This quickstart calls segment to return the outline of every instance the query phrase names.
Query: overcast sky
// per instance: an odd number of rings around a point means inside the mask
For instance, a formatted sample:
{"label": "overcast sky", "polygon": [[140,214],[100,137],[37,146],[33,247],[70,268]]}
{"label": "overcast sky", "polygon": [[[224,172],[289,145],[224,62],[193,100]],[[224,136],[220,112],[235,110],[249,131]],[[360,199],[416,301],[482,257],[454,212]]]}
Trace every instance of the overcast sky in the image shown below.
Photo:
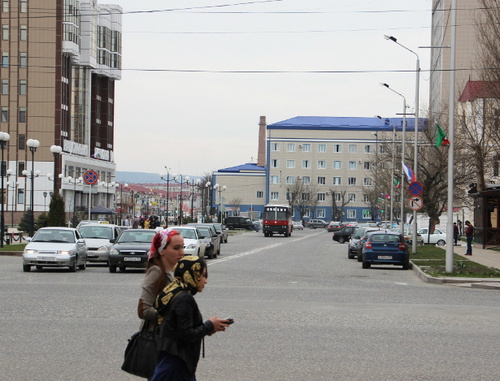
{"label": "overcast sky", "polygon": [[123,8],[123,43],[122,78],[116,86],[115,135],[115,159],[118,171],[132,171],[164,173],[166,165],[175,174],[198,175],[256,160],[259,116],[266,116],[268,124],[300,116],[372,117],[378,115],[391,118],[402,112],[404,100],[379,84],[385,82],[405,96],[413,111],[416,77],[414,71],[417,57],[394,43],[384,39],[384,34],[395,36],[399,42],[417,53],[421,59],[420,98],[421,111],[428,106],[429,68],[430,50],[418,47],[430,45],[432,0],[276,0],[260,1],[190,0],[100,0],[100,3],[120,4]]}

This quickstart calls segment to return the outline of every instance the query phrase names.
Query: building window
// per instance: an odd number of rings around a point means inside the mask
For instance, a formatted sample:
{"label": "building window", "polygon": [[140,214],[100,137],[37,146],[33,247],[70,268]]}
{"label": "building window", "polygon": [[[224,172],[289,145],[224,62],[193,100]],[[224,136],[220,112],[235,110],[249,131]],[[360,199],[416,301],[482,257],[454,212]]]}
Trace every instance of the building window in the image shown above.
{"label": "building window", "polygon": [[22,68],[26,68],[27,66],[27,53],[20,53],[20,67]]}
{"label": "building window", "polygon": [[279,177],[280,176],[274,175],[272,176],[271,177],[271,183],[274,184],[279,184]]}
{"label": "building window", "polygon": [[2,107],[2,112],[1,121],[4,122],[8,122],[8,107]]}
{"label": "building window", "polygon": [[302,147],[303,152],[311,152],[311,144],[303,144]]}
{"label": "building window", "polygon": [[362,218],[365,219],[371,220],[372,218],[371,211],[370,209],[366,209],[362,211]]}
{"label": "building window", "polygon": [[333,152],[336,153],[341,153],[342,151],[342,145],[340,144],[334,144],[333,147]]}
{"label": "building window", "polygon": [[279,200],[279,192],[271,192],[271,200],[275,201]]}
{"label": "building window", "polygon": [[259,199],[264,197],[264,192],[262,191],[257,191],[256,194],[256,198],[260,198]]}
{"label": "building window", "polygon": [[23,25],[21,25],[20,30],[20,40],[23,41],[27,41],[28,32],[27,30],[27,26]]}
{"label": "building window", "polygon": [[318,184],[319,185],[326,185],[326,177],[323,177],[321,176],[317,178]]}
{"label": "building window", "polygon": [[8,68],[9,66],[9,54],[4,52],[3,54],[2,52],[2,67],[4,68]]}
{"label": "building window", "polygon": [[280,151],[280,143],[271,143],[271,150],[274,151]]}
{"label": "building window", "polygon": [[364,186],[372,186],[373,184],[372,179],[370,178],[364,178],[363,182]]}
{"label": "building window", "polygon": [[326,169],[326,161],[324,160],[318,160],[317,164],[317,168],[320,169]]}
{"label": "building window", "polygon": [[295,160],[287,160],[286,163],[286,168],[295,168]]}
{"label": "building window", "polygon": [[349,161],[348,166],[349,170],[355,170],[357,169],[357,165],[356,161]]}
{"label": "building window", "polygon": [[323,153],[325,153],[327,149],[326,144],[318,144],[318,152]]}
{"label": "building window", "polygon": [[9,0],[2,0],[2,12],[9,12]]}
{"label": "building window", "polygon": [[368,154],[372,153],[371,146],[372,145],[365,145],[364,147],[364,151],[367,155]]}
{"label": "building window", "polygon": [[287,146],[287,152],[295,152],[295,143],[288,143]]}
{"label": "building window", "polygon": [[272,159],[271,162],[271,167],[274,168],[279,168],[279,160],[277,159]]}
{"label": "building window", "polygon": [[364,162],[364,169],[366,170],[370,170],[371,167],[370,162]]}
{"label": "building window", "polygon": [[[18,137],[18,149],[21,150],[25,150],[26,144],[26,135],[24,134],[19,134]],[[18,171],[18,173],[21,173],[23,171]]]}
{"label": "building window", "polygon": [[26,123],[26,108],[22,107],[20,108],[19,109],[19,123]]}
{"label": "building window", "polygon": [[349,153],[357,153],[357,145],[355,144],[349,144]]}
{"label": "building window", "polygon": [[302,179],[302,183],[305,185],[307,185],[311,184],[311,180],[310,176],[303,176]]}
{"label": "building window", "polygon": [[20,0],[20,12],[23,13],[27,13],[27,0]]}
{"label": "building window", "polygon": [[340,161],[333,161],[333,169],[341,169],[342,167],[342,162]]}
{"label": "building window", "polygon": [[325,209],[318,209],[316,213],[317,217],[320,218],[325,218],[326,216],[326,214]]}
{"label": "building window", "polygon": [[21,174],[22,174],[22,173],[26,168],[25,162],[23,161],[18,161],[18,172],[16,173]]}
{"label": "building window", "polygon": [[24,204],[24,189],[17,189],[17,204]]}
{"label": "building window", "polygon": [[363,197],[363,202],[370,202],[370,195],[368,194],[364,194]]}
{"label": "building window", "polygon": [[20,80],[19,83],[19,94],[22,95],[26,95],[27,91],[27,81],[25,80]]}
{"label": "building window", "polygon": [[355,219],[356,217],[356,210],[354,209],[348,209],[347,212],[347,217],[350,219]]}
{"label": "building window", "polygon": [[295,176],[287,176],[286,179],[286,184],[295,184]]}
{"label": "building window", "polygon": [[311,168],[310,160],[302,160],[302,168],[307,169],[307,168]]}
{"label": "building window", "polygon": [[9,80],[7,79],[2,79],[2,85],[1,94],[4,95],[8,95],[9,91]]}
{"label": "building window", "polygon": [[341,200],[341,194],[339,193],[334,193],[334,198],[336,202],[340,202]]}
{"label": "building window", "polygon": [[2,25],[2,40],[7,41],[9,40],[9,26],[7,25]]}
{"label": "building window", "polygon": [[356,184],[356,177],[348,177],[348,185],[353,186],[357,185]]}
{"label": "building window", "polygon": [[341,177],[333,177],[333,185],[341,185]]}
{"label": "building window", "polygon": [[356,194],[352,193],[353,194],[348,194],[348,201],[351,202],[356,202]]}
{"label": "building window", "polygon": [[317,196],[318,201],[323,202],[326,200],[326,193],[318,193]]}
{"label": "building window", "polygon": [[304,201],[308,201],[310,198],[310,194],[308,193],[302,193],[301,196],[301,200]]}

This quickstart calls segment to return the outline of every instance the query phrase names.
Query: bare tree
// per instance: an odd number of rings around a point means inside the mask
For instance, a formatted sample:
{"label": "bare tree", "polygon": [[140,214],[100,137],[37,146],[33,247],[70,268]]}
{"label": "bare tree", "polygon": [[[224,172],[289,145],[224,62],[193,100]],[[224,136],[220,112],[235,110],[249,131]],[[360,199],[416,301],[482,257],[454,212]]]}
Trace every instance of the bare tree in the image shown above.
{"label": "bare tree", "polygon": [[[341,187],[337,189],[330,188],[329,192],[331,197],[332,207],[332,221],[337,221],[342,222],[344,214],[344,209],[346,205],[350,202],[346,196],[346,192],[345,188]],[[337,198],[339,199],[337,202]]]}
{"label": "bare tree", "polygon": [[318,202],[317,194],[318,190],[317,186],[310,184],[304,184],[301,179],[297,179],[294,184],[290,184],[286,189],[287,199],[292,209],[298,209],[300,216],[301,221],[306,213],[307,209],[314,211],[317,206]]}
{"label": "bare tree", "polygon": [[241,203],[242,203],[242,199],[238,197],[231,199],[230,204],[231,209],[232,209],[235,216],[239,215],[239,211]]}

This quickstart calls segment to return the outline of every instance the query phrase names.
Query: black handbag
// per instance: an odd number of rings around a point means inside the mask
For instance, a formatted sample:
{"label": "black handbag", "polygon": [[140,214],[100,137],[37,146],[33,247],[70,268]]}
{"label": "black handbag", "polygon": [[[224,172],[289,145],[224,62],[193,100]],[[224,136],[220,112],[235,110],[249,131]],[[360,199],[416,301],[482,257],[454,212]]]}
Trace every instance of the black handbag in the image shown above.
{"label": "black handbag", "polygon": [[156,324],[154,329],[149,329],[149,321],[146,321],[140,331],[135,333],[128,341],[128,344],[125,350],[124,361],[121,369],[131,374],[145,378],[152,378],[157,363],[158,351],[158,328]]}

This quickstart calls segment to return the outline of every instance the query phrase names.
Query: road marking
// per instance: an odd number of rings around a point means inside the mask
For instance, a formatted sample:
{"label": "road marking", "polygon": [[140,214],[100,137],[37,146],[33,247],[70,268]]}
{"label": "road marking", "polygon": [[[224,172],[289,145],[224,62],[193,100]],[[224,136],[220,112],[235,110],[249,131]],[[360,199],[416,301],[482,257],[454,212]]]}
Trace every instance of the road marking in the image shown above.
{"label": "road marking", "polygon": [[218,258],[207,262],[207,266],[235,259],[254,254],[280,246],[287,243],[292,243],[307,239],[321,233],[315,233],[302,237],[275,243],[270,245],[248,251],[223,258]]}

